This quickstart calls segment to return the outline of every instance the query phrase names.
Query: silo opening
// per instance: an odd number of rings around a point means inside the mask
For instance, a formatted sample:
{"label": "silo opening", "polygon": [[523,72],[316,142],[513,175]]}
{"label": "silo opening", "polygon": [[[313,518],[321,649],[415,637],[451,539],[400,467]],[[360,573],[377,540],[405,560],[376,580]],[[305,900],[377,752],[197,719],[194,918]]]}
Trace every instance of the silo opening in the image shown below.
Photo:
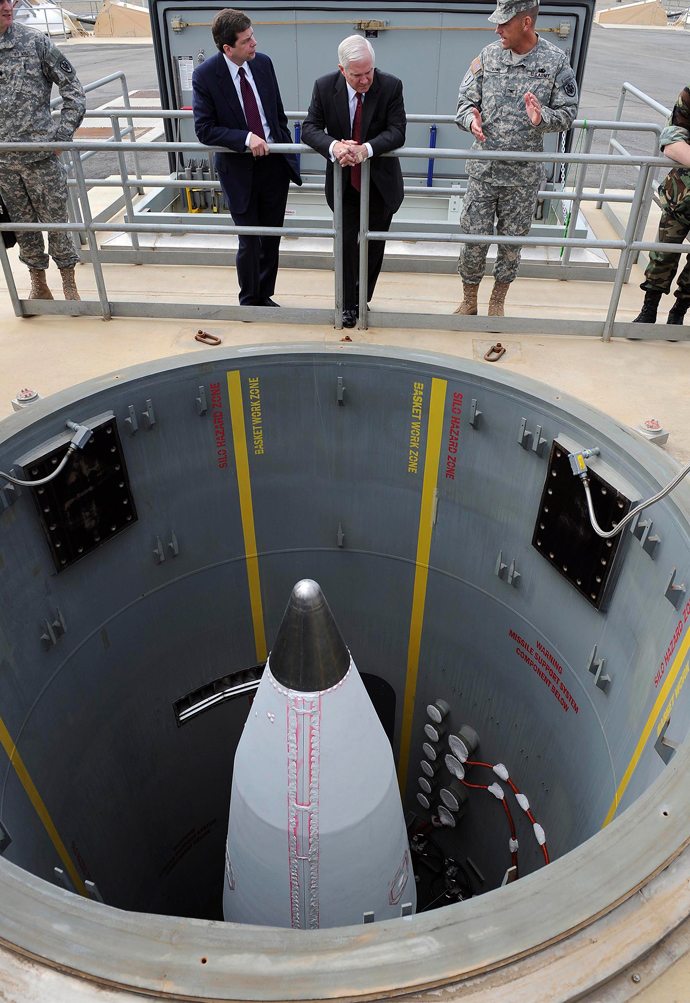
{"label": "silo opening", "polygon": [[[454,904],[512,883],[548,866],[596,834],[656,782],[686,736],[688,721],[687,487],[681,485],[610,541],[592,536],[583,486],[568,468],[569,457],[593,450],[586,461],[596,515],[607,528],[670,480],[671,465],[659,450],[547,389],[446,360],[288,351],[209,363],[203,374],[189,364],[103,384],[3,422],[0,468],[28,472],[17,461],[45,450],[69,419],[114,429],[127,474],[126,495],[137,518],[57,573],[60,533],[29,491],[2,491],[0,701],[5,761],[0,796],[0,850],[3,860],[123,910],[221,920],[227,830],[234,757],[294,582],[309,577],[321,585],[386,736],[396,766],[419,913]],[[128,427],[131,407],[156,419]],[[369,835],[364,827],[352,837],[365,857]],[[347,404],[337,404],[337,380],[346,377]],[[249,392],[261,402],[258,440]],[[196,409],[200,382],[206,387],[207,412]]]}

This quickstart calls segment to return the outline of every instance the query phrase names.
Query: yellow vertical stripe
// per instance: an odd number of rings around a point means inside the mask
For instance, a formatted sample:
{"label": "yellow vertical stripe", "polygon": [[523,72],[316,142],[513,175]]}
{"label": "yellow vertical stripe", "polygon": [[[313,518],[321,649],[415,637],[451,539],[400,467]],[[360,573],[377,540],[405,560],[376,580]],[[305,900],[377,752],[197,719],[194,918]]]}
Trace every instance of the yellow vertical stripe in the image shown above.
{"label": "yellow vertical stripe", "polygon": [[426,594],[433,522],[434,494],[437,484],[443,426],[445,400],[447,381],[433,378],[431,388],[422,493],[409,641],[400,751],[398,769],[399,786],[403,796],[406,786],[421,641]]}
{"label": "yellow vertical stripe", "polygon": [[227,373],[228,388],[240,504],[254,633],[257,663],[266,661],[267,653],[259,573],[248,455],[240,374],[238,370]]}
{"label": "yellow vertical stripe", "polygon": [[85,886],[75,867],[35,786],[16,748],[4,723],[0,717],[0,742],[4,748],[15,771],[40,819],[44,826],[78,893],[88,898]]}
{"label": "yellow vertical stripe", "polygon": [[623,795],[628,785],[654,727],[663,711],[672,688],[675,682],[690,647],[690,629],[686,635],[671,666],[668,676],[661,689],[646,723],[632,757],[618,788],[603,824],[602,828],[608,825],[614,817]]}

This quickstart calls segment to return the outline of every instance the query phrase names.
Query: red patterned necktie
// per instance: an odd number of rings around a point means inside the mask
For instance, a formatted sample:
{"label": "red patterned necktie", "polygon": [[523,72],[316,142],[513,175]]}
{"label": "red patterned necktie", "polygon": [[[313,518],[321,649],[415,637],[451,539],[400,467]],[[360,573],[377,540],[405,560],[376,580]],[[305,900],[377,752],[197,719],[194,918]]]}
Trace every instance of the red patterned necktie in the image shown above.
{"label": "red patterned necktie", "polygon": [[[352,138],[358,145],[361,144],[361,131],[362,109],[363,95],[357,91],[356,96],[357,102],[352,127]],[[351,174],[350,178],[352,186],[358,191],[361,191],[361,164],[351,165]]]}
{"label": "red patterned necktie", "polygon": [[246,72],[243,66],[238,71],[240,78],[240,86],[244,108],[245,116],[249,130],[258,137],[265,140],[265,135],[258,106],[254,92],[246,77]]}

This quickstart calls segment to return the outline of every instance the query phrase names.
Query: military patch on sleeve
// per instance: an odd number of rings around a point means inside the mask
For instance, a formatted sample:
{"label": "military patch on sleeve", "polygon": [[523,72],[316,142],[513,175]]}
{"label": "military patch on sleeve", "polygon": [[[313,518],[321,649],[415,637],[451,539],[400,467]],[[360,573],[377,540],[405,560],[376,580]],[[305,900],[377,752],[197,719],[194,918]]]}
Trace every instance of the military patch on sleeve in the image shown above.
{"label": "military patch on sleeve", "polygon": [[479,57],[476,57],[472,62],[470,68],[471,72],[475,75],[481,70],[481,62]]}
{"label": "military patch on sleeve", "polygon": [[564,91],[565,95],[571,98],[575,96],[577,92],[577,88],[575,82],[570,80],[565,83],[564,87]]}
{"label": "military patch on sleeve", "polygon": [[66,73],[70,73],[74,72],[73,68],[67,59],[63,58],[58,62],[59,69]]}
{"label": "military patch on sleeve", "polygon": [[473,78],[473,74],[471,69],[468,69],[462,81],[462,86],[467,86],[471,82]]}

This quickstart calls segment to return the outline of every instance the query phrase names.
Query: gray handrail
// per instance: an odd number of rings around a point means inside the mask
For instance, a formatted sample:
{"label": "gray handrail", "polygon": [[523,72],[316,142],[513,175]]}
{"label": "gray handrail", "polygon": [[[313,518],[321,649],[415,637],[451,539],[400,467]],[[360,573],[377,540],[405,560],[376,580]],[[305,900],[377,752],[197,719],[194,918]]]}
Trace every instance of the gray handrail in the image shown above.
{"label": "gray handrail", "polygon": [[[670,162],[664,156],[587,154],[579,153],[537,153],[518,151],[478,150],[434,148],[434,159],[469,159],[481,161],[502,161],[526,163],[597,163],[622,166],[641,165],[668,167]],[[118,151],[131,152],[131,144],[123,142],[73,140],[72,142],[0,143],[0,152],[28,152],[41,151],[56,152],[68,150],[83,151]],[[138,150],[149,152],[229,152],[227,148],[209,146],[191,142],[137,143]],[[403,147],[382,156],[398,158],[402,157],[428,159],[429,149],[425,147]],[[314,151],[304,144],[271,144],[271,149],[277,153],[309,153]]]}
{"label": "gray handrail", "polygon": [[[630,128],[630,123],[622,122],[622,115],[626,97],[628,93],[662,115],[666,119],[670,117],[672,111],[630,83],[626,81],[622,85],[614,123],[609,141],[609,153],[612,149],[625,150],[617,139],[618,131],[635,131]],[[609,168],[605,165],[602,175],[599,191],[601,195],[605,194]],[[651,198],[651,182],[654,178],[649,178],[650,186],[648,198]],[[597,202],[597,208],[601,208],[603,203],[601,199]],[[658,153],[658,141],[655,145],[655,149]],[[659,126],[659,136],[663,127]]]}

